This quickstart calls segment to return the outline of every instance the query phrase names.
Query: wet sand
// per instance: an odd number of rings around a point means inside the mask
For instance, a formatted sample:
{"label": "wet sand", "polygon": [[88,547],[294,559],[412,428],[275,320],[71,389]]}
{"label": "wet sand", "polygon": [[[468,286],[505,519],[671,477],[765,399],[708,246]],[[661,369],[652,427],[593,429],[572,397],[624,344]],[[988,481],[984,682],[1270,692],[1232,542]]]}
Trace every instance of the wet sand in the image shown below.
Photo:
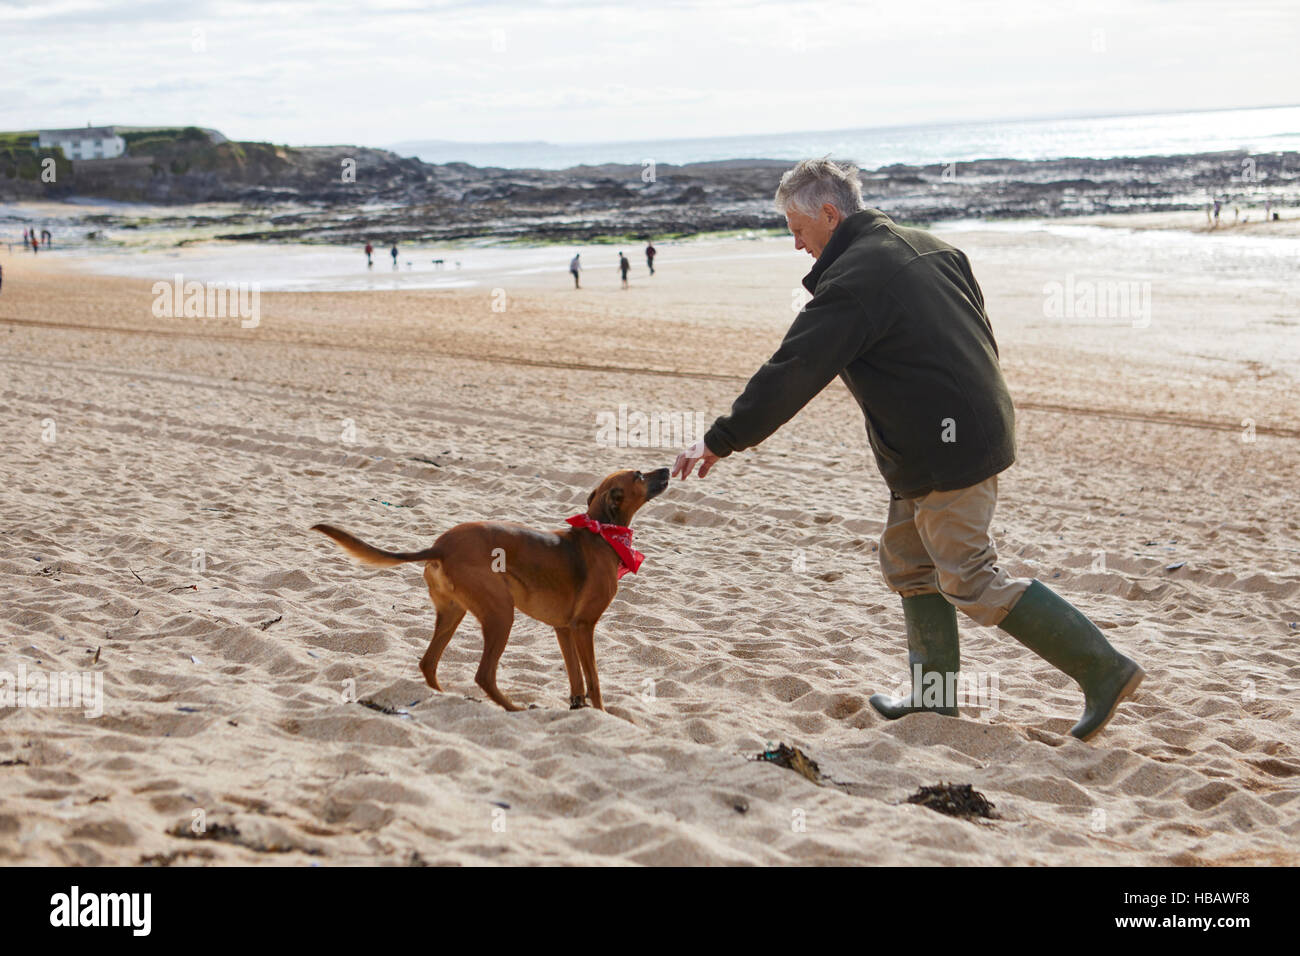
{"label": "wet sand", "polygon": [[1238,207],[1238,215],[1234,216],[1232,204],[1227,204],[1221,208],[1218,223],[1204,210],[1154,212],[1081,216],[1049,221],[1055,225],[1093,225],[1116,229],[1149,231],[1153,230],[1190,232],[1221,236],[1243,236],[1255,238],[1285,238],[1294,239],[1300,237],[1300,214],[1294,209],[1275,204],[1269,212],[1277,212],[1279,219],[1266,218],[1263,201],[1249,205],[1243,204]]}

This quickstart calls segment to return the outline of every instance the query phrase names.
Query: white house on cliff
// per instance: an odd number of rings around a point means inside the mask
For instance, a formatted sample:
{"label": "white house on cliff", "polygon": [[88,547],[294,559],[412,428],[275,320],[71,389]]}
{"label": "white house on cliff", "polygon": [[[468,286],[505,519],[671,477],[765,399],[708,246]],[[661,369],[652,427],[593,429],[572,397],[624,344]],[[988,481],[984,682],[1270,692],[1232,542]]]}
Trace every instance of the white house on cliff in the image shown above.
{"label": "white house on cliff", "polygon": [[44,148],[60,147],[68,160],[83,160],[116,158],[124,154],[126,146],[125,140],[117,134],[115,127],[88,127],[83,128],[44,130],[39,131],[39,147]]}

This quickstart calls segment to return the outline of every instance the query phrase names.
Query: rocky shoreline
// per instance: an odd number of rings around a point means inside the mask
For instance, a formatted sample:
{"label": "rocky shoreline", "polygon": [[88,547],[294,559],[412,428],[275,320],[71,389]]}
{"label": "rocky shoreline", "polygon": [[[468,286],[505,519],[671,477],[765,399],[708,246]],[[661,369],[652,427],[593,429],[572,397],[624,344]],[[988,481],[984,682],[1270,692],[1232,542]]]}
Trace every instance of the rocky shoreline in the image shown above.
{"label": "rocky shoreline", "polygon": [[[785,224],[772,208],[771,195],[788,161],[756,159],[650,167],[638,165],[581,166],[563,170],[480,168],[460,163],[433,165],[385,151],[347,147],[286,148],[258,144],[259,151],[241,150],[238,162],[205,155],[204,163],[131,159],[73,164],[73,173],[56,188],[0,177],[0,198],[12,200],[84,197],[178,206],[176,219],[151,220],[152,225],[200,226],[219,239],[340,244],[438,242],[489,237],[500,240],[559,241],[617,237],[666,237],[734,230],[781,229]],[[1300,206],[1300,153],[1221,152],[1180,156],[1032,161],[993,159],[941,166],[892,165],[862,172],[866,200],[902,221],[920,223],[959,219],[1000,219],[1202,209],[1216,196],[1228,206]],[[131,210],[82,217],[77,223],[104,229],[133,228]],[[195,217],[179,207],[198,203],[234,203],[239,208],[225,215]]]}

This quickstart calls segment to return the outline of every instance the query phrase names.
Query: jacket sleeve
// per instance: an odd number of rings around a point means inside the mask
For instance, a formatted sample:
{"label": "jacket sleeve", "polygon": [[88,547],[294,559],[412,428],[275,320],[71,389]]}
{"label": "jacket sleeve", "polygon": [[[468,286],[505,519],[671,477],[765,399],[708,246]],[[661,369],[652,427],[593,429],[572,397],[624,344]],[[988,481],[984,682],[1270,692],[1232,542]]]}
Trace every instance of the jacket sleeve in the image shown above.
{"label": "jacket sleeve", "polygon": [[703,438],[710,451],[721,457],[759,444],[792,418],[876,338],[874,323],[855,297],[834,283],[818,291],[792,323],[777,351],[751,378],[729,413],[718,418]]}

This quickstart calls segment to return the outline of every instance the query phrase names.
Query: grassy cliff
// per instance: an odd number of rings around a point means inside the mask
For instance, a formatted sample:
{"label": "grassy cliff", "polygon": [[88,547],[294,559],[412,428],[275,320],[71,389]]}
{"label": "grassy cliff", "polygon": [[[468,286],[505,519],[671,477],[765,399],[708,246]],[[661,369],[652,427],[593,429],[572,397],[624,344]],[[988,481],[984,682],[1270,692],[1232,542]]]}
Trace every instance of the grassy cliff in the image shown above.
{"label": "grassy cliff", "polygon": [[6,184],[11,187],[10,191],[18,195],[38,195],[46,191],[41,172],[46,168],[45,159],[55,160],[54,172],[55,184],[59,179],[71,176],[71,163],[64,157],[61,149],[41,149],[38,145],[39,135],[34,131],[21,132],[0,132],[0,196],[6,192]]}
{"label": "grassy cliff", "polygon": [[[330,202],[380,197],[425,178],[424,164],[385,151],[352,147],[289,147],[267,143],[228,141],[217,133],[191,126],[159,128],[119,127],[128,151],[123,158],[69,162],[59,150],[38,150],[35,132],[0,133],[0,198],[57,198],[74,195],[129,201],[171,202],[236,201],[289,201]],[[54,182],[41,179],[41,161],[49,156],[57,162]]]}

